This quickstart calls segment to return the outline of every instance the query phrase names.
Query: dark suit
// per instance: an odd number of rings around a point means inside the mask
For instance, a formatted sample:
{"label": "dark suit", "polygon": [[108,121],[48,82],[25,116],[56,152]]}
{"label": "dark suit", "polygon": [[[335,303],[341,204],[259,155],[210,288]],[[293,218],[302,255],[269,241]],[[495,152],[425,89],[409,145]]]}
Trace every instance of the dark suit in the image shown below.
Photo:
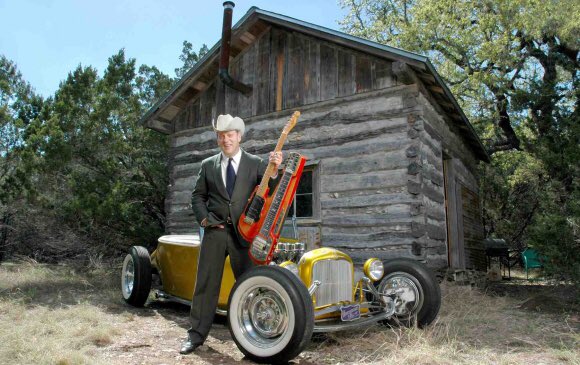
{"label": "dark suit", "polygon": [[[228,194],[222,177],[221,166],[221,153],[206,159],[202,163],[198,178],[192,196],[192,207],[199,225],[207,217],[207,221],[201,246],[196,282],[190,313],[192,327],[187,331],[193,343],[203,343],[209,333],[216,309],[221,283],[225,256],[229,254],[233,272],[236,278],[254,265],[248,255],[248,243],[239,237],[237,230],[237,223],[255,186],[259,184],[267,166],[267,162],[256,156],[249,154],[242,150],[233,192],[231,199]],[[211,227],[220,224],[226,228]]]}

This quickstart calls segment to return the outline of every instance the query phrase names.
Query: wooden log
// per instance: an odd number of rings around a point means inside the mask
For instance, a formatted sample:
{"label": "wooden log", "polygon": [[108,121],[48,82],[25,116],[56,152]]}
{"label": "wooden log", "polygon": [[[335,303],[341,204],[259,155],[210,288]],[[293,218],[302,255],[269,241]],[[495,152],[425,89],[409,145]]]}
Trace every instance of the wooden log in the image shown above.
{"label": "wooden log", "polygon": [[[403,230],[410,227],[410,222],[414,221],[409,215],[394,217],[390,215],[366,214],[361,214],[357,215],[353,214],[346,216],[324,216],[322,222],[323,226],[326,228],[331,227],[349,229],[363,227],[365,231],[370,227],[379,230],[389,230],[396,231]],[[325,231],[323,228],[323,232],[333,232],[331,231]]]}
{"label": "wooden log", "polygon": [[412,228],[411,232],[413,236],[417,238],[421,237],[426,234],[427,234],[429,238],[439,240],[446,240],[446,230],[438,225],[430,224],[424,224],[417,222],[412,222]]}
{"label": "wooden log", "polygon": [[[334,145],[311,147],[313,148],[303,148],[298,151],[310,159],[323,159],[333,157],[346,157],[356,155],[360,156],[378,151],[382,151],[386,152],[399,150],[407,144],[405,133],[398,132],[400,133],[391,133],[386,136],[380,136],[369,138],[365,141],[368,143],[362,144],[357,141],[349,142],[341,144],[339,149]],[[289,150],[294,146],[289,146],[288,149]]]}
{"label": "wooden log", "polygon": [[421,194],[422,190],[421,187],[421,183],[411,180],[407,180],[407,190],[410,194],[414,195],[418,195]]}
{"label": "wooden log", "polygon": [[397,170],[381,171],[361,174],[349,175],[323,175],[321,178],[321,192],[336,192],[363,189],[379,189],[383,187],[402,186],[407,182],[407,177],[406,170],[402,169]]}
{"label": "wooden log", "polygon": [[364,249],[383,248],[396,247],[400,248],[405,247],[410,248],[413,242],[413,238],[409,237],[408,233],[389,233],[367,235],[355,234],[348,235],[344,234],[336,235],[331,235],[323,234],[322,242],[324,247],[333,247],[341,249]]}
{"label": "wooden log", "polygon": [[327,209],[322,210],[321,215],[325,225],[326,223],[326,219],[339,220],[342,218],[350,216],[380,216],[384,219],[394,221],[403,220],[413,216],[412,211],[415,203],[409,203],[395,204],[394,204],[374,206],[376,205],[361,207],[346,207]]}
{"label": "wooden log", "polygon": [[446,222],[445,206],[439,203],[430,201],[431,200],[427,199],[424,201],[425,211],[426,217],[428,218],[437,220],[441,222]]}
{"label": "wooden log", "polygon": [[419,146],[415,143],[411,145],[405,150],[405,154],[407,158],[413,158],[418,157],[419,153]]}
{"label": "wooden log", "polygon": [[174,204],[190,204],[191,202],[191,191],[175,191],[177,192],[172,192],[171,197],[172,200]]}
{"label": "wooden log", "polygon": [[404,151],[400,150],[394,151],[382,151],[363,156],[359,155],[344,157],[333,157],[325,159],[324,164],[324,174],[336,174],[347,173],[351,174],[356,173],[363,173],[372,171],[389,170],[401,169],[407,166],[407,163]]}
{"label": "wooden log", "polygon": [[443,187],[430,184],[423,184],[421,188],[421,190],[422,194],[430,199],[435,202],[443,204],[445,200],[444,192],[443,191]]}
{"label": "wooden log", "polygon": [[321,198],[321,205],[322,209],[350,208],[365,207],[370,205],[379,206],[398,204],[413,203],[417,201],[417,200],[408,194],[374,194],[372,195],[338,198],[330,200]]}
{"label": "wooden log", "polygon": [[188,177],[174,179],[171,189],[175,192],[180,191],[184,191],[188,190],[191,191],[195,185],[197,178],[196,176],[186,176]]}
{"label": "wooden log", "polygon": [[[377,258],[381,260],[386,261],[395,258],[410,258],[414,259],[418,258],[411,253],[409,244],[404,246],[396,247],[389,249],[360,250],[362,249],[349,249],[343,250],[350,256],[354,263],[358,265],[362,265],[368,258]],[[431,264],[429,262],[429,267]]]}
{"label": "wooden log", "polygon": [[409,163],[407,167],[407,173],[411,175],[415,175],[419,174],[422,170],[422,165],[416,161],[412,161],[414,162]]}

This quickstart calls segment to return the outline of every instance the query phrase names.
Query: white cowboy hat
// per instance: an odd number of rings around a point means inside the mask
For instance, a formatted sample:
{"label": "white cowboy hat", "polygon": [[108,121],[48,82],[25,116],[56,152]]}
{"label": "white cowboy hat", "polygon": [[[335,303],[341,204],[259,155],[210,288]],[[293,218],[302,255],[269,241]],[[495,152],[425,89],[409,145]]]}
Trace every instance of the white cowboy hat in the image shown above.
{"label": "white cowboy hat", "polygon": [[215,124],[212,119],[212,123],[213,129],[217,132],[221,132],[235,130],[239,131],[243,135],[245,130],[245,126],[244,122],[241,118],[237,117],[232,117],[229,113],[224,115],[219,115]]}

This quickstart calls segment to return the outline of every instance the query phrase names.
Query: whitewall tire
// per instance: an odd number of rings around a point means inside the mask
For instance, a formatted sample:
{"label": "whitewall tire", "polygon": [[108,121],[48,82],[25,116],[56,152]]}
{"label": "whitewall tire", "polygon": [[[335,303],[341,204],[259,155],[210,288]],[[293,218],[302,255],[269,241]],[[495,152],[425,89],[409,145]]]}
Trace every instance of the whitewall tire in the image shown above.
{"label": "whitewall tire", "polygon": [[274,266],[260,266],[252,269],[239,278],[230,294],[228,313],[228,323],[231,335],[239,349],[251,360],[263,363],[284,363],[294,358],[304,349],[311,339],[314,323],[314,314],[312,301],[305,286],[288,270]]}

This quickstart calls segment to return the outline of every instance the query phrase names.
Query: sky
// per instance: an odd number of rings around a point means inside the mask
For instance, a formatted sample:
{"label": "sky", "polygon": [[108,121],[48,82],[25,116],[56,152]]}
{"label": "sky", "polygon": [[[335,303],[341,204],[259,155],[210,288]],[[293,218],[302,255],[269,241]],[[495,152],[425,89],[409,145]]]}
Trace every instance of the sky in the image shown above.
{"label": "sky", "polygon": [[[210,49],[221,37],[223,10],[223,1],[175,0],[167,1],[137,0],[0,0],[0,54],[15,62],[24,79],[30,83],[36,92],[46,97],[54,94],[62,80],[79,65],[95,67],[101,75],[106,67],[108,58],[124,47],[127,58],[136,58],[137,65],[144,64],[157,67],[166,74],[175,77],[174,69],[183,65],[179,59],[184,39],[191,42],[196,51],[205,43]],[[233,15],[234,24],[253,6],[340,31],[338,22],[346,13],[335,0],[287,0],[281,1],[237,0]]]}

